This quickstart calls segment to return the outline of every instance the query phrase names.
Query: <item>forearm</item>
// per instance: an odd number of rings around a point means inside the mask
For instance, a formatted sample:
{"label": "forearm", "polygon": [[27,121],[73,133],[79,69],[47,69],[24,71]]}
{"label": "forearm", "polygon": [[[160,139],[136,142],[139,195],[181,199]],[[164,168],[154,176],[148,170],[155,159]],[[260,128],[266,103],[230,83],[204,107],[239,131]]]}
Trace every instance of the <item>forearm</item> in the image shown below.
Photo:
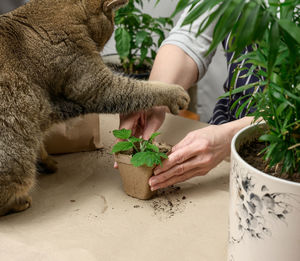
{"label": "forearm", "polygon": [[227,138],[228,136],[228,141],[226,141],[230,144],[232,139],[235,134],[243,128],[252,124],[254,120],[254,117],[247,116],[237,120],[220,125],[219,126],[223,129],[226,136]]}
{"label": "forearm", "polygon": [[186,90],[196,82],[198,77],[198,68],[196,64],[192,58],[188,55],[180,48],[174,45],[163,45],[160,49],[156,57],[150,76],[149,80],[154,81],[159,81],[167,83],[171,83],[180,85]]}

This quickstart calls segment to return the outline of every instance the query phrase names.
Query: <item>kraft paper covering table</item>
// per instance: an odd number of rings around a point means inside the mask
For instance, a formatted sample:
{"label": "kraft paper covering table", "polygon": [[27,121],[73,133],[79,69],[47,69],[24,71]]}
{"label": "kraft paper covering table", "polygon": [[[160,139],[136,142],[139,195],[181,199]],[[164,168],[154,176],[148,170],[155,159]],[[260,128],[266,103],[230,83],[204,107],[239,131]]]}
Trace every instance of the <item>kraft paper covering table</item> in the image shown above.
{"label": "kraft paper covering table", "polygon": [[[111,131],[118,127],[118,117],[110,115],[101,115],[101,135],[105,149],[101,151],[78,153],[59,156],[54,157],[58,162],[59,171],[52,175],[39,177],[39,182],[33,194],[33,207],[24,212],[0,218],[0,260],[11,261],[70,261],[146,261],[151,260],[162,261],[217,261],[226,260],[227,240],[228,184],[229,163],[223,162],[208,175],[204,177],[198,177],[162,192],[160,196],[149,201],[142,201],[126,196],[121,187],[121,181],[118,171],[113,169],[113,156],[108,153],[114,141]],[[161,138],[173,145],[184,137],[186,133],[204,126],[202,123],[174,116],[169,114],[161,130],[163,133]]]}

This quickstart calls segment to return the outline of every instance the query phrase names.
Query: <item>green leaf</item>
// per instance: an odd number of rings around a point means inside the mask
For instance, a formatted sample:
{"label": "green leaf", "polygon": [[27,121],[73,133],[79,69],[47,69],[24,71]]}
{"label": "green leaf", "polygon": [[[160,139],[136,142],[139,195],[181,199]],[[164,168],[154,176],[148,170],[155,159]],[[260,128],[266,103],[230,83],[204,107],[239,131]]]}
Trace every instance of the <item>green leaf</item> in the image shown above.
{"label": "green leaf", "polygon": [[137,31],[136,38],[136,43],[138,46],[142,44],[148,35],[149,34],[145,31],[139,31],[138,33]]}
{"label": "green leaf", "polygon": [[167,159],[168,158],[167,154],[163,153],[158,153],[158,155],[162,158]]}
{"label": "green leaf", "polygon": [[163,30],[156,28],[154,28],[153,31],[154,32],[161,38],[164,39],[165,38],[165,34],[164,34]]}
{"label": "green leaf", "polygon": [[161,134],[162,133],[156,132],[155,133],[154,132],[148,140],[151,142],[155,139],[154,138]]}
{"label": "green leaf", "polygon": [[268,57],[268,76],[269,78],[271,74],[276,60],[279,49],[279,29],[278,24],[279,23],[275,22],[271,25],[271,28],[269,36],[270,47]]}
{"label": "green leaf", "polygon": [[161,159],[160,158],[156,153],[147,151],[148,152],[139,152],[132,156],[131,163],[136,167],[147,165],[148,167],[152,167],[161,163]]}
{"label": "green leaf", "polygon": [[131,130],[129,130],[122,128],[124,129],[118,130],[113,130],[113,135],[117,138],[127,140],[125,139],[129,139],[132,133]]}
{"label": "green leaf", "polygon": [[246,46],[251,44],[254,31],[255,27],[255,23],[259,14],[260,6],[256,4],[253,3],[255,2],[248,2],[244,7],[244,8],[241,15],[238,20],[236,27],[238,29],[233,28],[232,34],[235,38],[233,42],[233,44],[230,48],[230,51],[234,51],[235,52],[233,60],[234,60],[239,56]]}
{"label": "green leaf", "polygon": [[261,141],[275,142],[279,142],[281,141],[277,136],[270,134],[266,134],[262,135],[259,139]]}
{"label": "green leaf", "polygon": [[148,51],[148,49],[144,47],[142,47],[141,50],[141,60],[140,64],[142,64],[144,60],[147,55]]}
{"label": "green leaf", "polygon": [[230,4],[226,9],[217,22],[214,29],[213,36],[213,40],[208,52],[209,53],[216,49],[220,42],[224,40],[224,39],[229,33],[236,24],[243,8],[245,4],[245,1],[233,0],[229,1],[224,1],[224,3],[226,3],[230,2]]}
{"label": "green leaf", "polygon": [[130,47],[131,37],[129,33],[123,28],[117,28],[115,32],[116,48],[118,53],[121,58],[127,57],[129,55],[130,51]]}
{"label": "green leaf", "polygon": [[232,110],[238,105],[241,100],[246,98],[247,97],[251,96],[251,94],[249,94],[247,95],[239,97],[236,101],[235,99],[235,102],[231,105],[230,110]]}
{"label": "green leaf", "polygon": [[154,59],[155,59],[156,55],[156,51],[155,51],[151,49],[151,58]]}
{"label": "green leaf", "polygon": [[249,98],[245,101],[243,103],[237,110],[235,115],[237,119],[239,116],[245,108],[245,107],[249,105],[249,104],[252,100],[252,97]]}
{"label": "green leaf", "polygon": [[125,141],[121,141],[123,142],[119,142],[113,146],[112,151],[112,153],[116,153],[121,151],[125,151],[129,150],[133,148],[133,144],[131,142]]}
{"label": "green leaf", "polygon": [[264,86],[265,84],[265,82],[254,82],[256,83],[252,83],[247,85],[242,86],[232,90],[232,91],[227,92],[223,95],[218,98],[224,98],[230,96],[234,94],[239,93],[243,91],[247,90],[255,86]]}
{"label": "green leaf", "polygon": [[278,144],[276,143],[272,143],[271,145],[267,146],[266,150],[265,159],[268,160],[271,156],[273,152],[276,148]]}
{"label": "green leaf", "polygon": [[[196,19],[216,5],[222,1],[220,0],[204,0],[198,5],[194,5],[184,20],[182,24],[183,25],[185,25],[193,23]],[[231,0],[229,1],[224,1],[226,2],[225,4],[223,0],[222,7],[223,8],[218,8],[219,12],[219,13],[225,10],[224,5],[228,6],[231,3],[227,3],[231,1]]]}
{"label": "green leaf", "polygon": [[295,100],[298,102],[300,102],[300,96],[298,96],[289,91],[285,89],[280,87],[273,83],[270,83],[270,85],[271,87],[276,89],[277,91],[282,92],[286,95]]}
{"label": "green leaf", "polygon": [[172,19],[175,16],[184,9],[191,3],[189,3],[190,1],[188,0],[179,0],[175,8],[175,9],[171,15]]}
{"label": "green leaf", "polygon": [[299,45],[300,43],[300,29],[298,24],[298,26],[289,19],[279,19],[281,20],[277,20],[280,27],[284,30],[291,36],[295,39],[294,40],[298,42]]}
{"label": "green leaf", "polygon": [[276,16],[278,7],[280,3],[280,1],[278,0],[268,0],[269,5],[270,5],[269,9],[274,16]]}
{"label": "green leaf", "polygon": [[255,26],[253,34],[253,40],[254,42],[259,41],[263,38],[265,31],[267,30],[270,18],[270,16],[268,12],[263,11],[263,9],[261,8],[259,13],[258,16]]}
{"label": "green leaf", "polygon": [[289,103],[285,102],[281,104],[280,105],[276,110],[276,114],[278,115],[282,115],[280,114],[287,108],[288,104]]}
{"label": "green leaf", "polygon": [[139,138],[133,136],[129,138],[129,141],[133,143],[141,142],[142,140],[143,139]]}
{"label": "green leaf", "polygon": [[155,152],[159,152],[159,148],[153,144],[149,143],[147,143],[146,147],[147,149]]}

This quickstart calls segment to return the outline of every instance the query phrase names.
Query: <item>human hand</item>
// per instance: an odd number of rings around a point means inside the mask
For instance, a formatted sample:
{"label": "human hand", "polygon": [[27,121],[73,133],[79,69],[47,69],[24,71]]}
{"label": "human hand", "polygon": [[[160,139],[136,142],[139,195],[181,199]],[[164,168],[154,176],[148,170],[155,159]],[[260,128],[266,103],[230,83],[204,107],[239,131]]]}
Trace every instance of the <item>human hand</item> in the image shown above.
{"label": "human hand", "polygon": [[[154,107],[148,111],[133,113],[125,115],[120,115],[120,122],[119,129],[123,129],[123,128],[132,130],[132,135],[138,137],[142,136],[144,140],[145,139],[149,139],[153,132],[155,132],[162,124],[165,118],[165,113],[169,110],[165,107],[160,106],[158,107]],[[116,161],[114,164],[114,168],[118,167]],[[119,141],[121,140],[117,140],[117,142]]]}
{"label": "human hand", "polygon": [[191,132],[181,141],[173,147],[168,159],[163,162],[163,166],[156,167],[154,171],[154,176],[149,179],[149,185],[151,186],[151,190],[155,190],[169,186],[177,183],[182,182],[195,176],[199,176],[207,174],[210,170],[219,164],[225,158],[230,155],[230,144],[233,136],[229,129],[224,125],[220,126],[212,125],[211,126]]}

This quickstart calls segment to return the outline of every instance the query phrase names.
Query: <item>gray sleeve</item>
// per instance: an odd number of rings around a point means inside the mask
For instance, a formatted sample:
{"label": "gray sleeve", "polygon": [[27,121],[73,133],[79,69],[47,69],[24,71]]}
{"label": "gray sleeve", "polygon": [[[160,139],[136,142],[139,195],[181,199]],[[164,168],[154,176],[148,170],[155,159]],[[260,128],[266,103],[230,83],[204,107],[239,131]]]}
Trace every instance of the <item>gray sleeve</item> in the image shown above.
{"label": "gray sleeve", "polygon": [[180,26],[187,15],[189,7],[184,10],[181,16],[176,25],[170,32],[169,36],[164,40],[161,46],[168,44],[176,45],[180,48],[186,53],[194,60],[197,65],[199,73],[198,76],[198,81],[202,78],[206,72],[209,65],[214,54],[214,52],[206,56],[206,53],[212,41],[212,36],[214,28],[214,24],[210,25],[200,36],[196,36],[198,29],[204,18],[208,16],[208,12],[204,14],[200,17],[191,25]]}

